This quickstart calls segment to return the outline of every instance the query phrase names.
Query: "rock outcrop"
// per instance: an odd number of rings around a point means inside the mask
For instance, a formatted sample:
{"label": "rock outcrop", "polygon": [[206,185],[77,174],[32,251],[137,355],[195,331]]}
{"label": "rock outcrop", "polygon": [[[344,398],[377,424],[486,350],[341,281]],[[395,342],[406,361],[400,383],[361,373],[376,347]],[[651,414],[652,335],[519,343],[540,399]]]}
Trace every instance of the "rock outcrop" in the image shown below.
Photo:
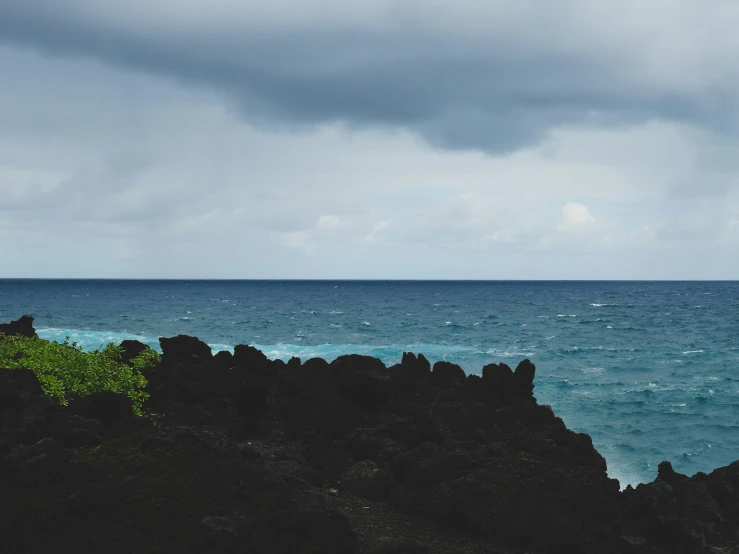
{"label": "rock outcrop", "polygon": [[27,337],[33,337],[37,336],[33,324],[34,318],[25,314],[17,320],[6,324],[0,324],[0,333],[7,335],[19,335]]}
{"label": "rock outcrop", "polygon": [[147,345],[137,340],[125,340],[121,342],[120,346],[122,350],[121,359],[122,363],[130,364],[132,360],[138,356],[147,349]]}
{"label": "rock outcrop", "polygon": [[64,408],[43,394],[32,372],[0,370],[0,484],[0,551],[11,553],[47,552],[49,546],[75,552],[404,553],[552,553],[715,554],[739,552],[739,463],[689,478],[662,464],[656,481],[620,492],[618,482],[607,477],[605,459],[594,449],[589,436],[571,432],[549,407],[539,405],[533,395],[535,366],[526,359],[514,370],[503,364],[485,366],[481,376],[466,375],[454,364],[431,364],[421,355],[407,354],[394,367],[364,356],[342,356],[330,364],[321,359],[272,361],[250,346],[238,346],[233,355],[212,355],[197,338],[162,339],[162,364],[149,374],[147,416],[135,418],[124,400],[107,394],[76,400]]}

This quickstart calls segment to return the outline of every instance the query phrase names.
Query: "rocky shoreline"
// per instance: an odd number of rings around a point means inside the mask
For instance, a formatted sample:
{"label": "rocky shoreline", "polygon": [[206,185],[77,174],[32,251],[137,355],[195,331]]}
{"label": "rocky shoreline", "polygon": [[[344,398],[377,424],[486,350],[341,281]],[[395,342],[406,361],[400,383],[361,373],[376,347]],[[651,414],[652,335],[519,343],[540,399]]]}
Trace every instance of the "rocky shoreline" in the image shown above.
{"label": "rocky shoreline", "polygon": [[[45,395],[31,370],[0,370],[0,551],[9,553],[45,553],[52,549],[81,553],[280,553],[363,554],[544,553],[739,553],[739,462],[693,478],[675,473],[668,462],[661,463],[656,481],[620,492],[618,482],[607,477],[605,460],[593,447],[590,436],[570,431],[548,406],[539,405],[534,396],[535,366],[526,359],[513,370],[504,364],[486,365],[481,376],[467,375],[458,366],[440,361],[432,367],[423,355],[405,354],[401,363],[388,368],[375,358],[348,354],[328,363],[322,359],[274,361],[245,344],[215,355],[196,337],[161,338],[162,364],[147,375],[149,397],[144,418],[133,415],[129,398],[103,392],[62,405]],[[0,326],[4,334],[33,334],[32,318]],[[144,347],[139,342],[124,341],[124,359],[131,359]]]}

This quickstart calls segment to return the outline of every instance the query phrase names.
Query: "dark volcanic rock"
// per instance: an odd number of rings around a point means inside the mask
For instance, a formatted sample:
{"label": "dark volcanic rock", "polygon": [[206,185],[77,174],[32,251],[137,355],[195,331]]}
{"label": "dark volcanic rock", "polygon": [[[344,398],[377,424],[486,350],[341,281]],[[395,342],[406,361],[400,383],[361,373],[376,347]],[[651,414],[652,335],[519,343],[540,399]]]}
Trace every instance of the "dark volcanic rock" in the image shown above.
{"label": "dark volcanic rock", "polygon": [[43,394],[34,374],[24,370],[0,370],[0,542],[3,553],[47,552],[49,543],[64,551],[86,552],[281,553],[473,553],[512,552],[545,553],[718,554],[739,552],[739,463],[692,477],[676,474],[669,463],[660,464],[657,480],[619,493],[618,482],[607,477],[605,460],[594,448],[590,436],[568,430],[548,406],[539,406],[532,395],[536,368],[528,359],[513,371],[506,365],[486,365],[481,376],[466,376],[458,366],[437,362],[432,373],[425,357],[405,354],[400,364],[387,368],[381,361],[363,356],[342,356],[330,364],[321,359],[272,361],[251,346],[237,345],[234,355],[212,355],[208,346],[193,337],[162,338],[163,364],[149,375],[147,417],[132,417],[130,399],[107,393],[76,400],[65,408]]}
{"label": "dark volcanic rock", "polygon": [[132,417],[133,401],[126,396],[108,391],[93,393],[92,395],[74,400],[69,404],[68,411],[84,418],[97,420],[102,424],[107,427],[122,419]]}
{"label": "dark volcanic rock", "polygon": [[237,345],[234,350],[233,360],[236,365],[253,370],[260,370],[268,367],[270,363],[268,359],[263,353],[252,346],[246,345]]}
{"label": "dark volcanic rock", "polygon": [[624,494],[624,526],[629,536],[642,537],[648,544],[661,546],[665,552],[683,552],[688,553],[713,552],[710,547],[722,548],[719,552],[739,552],[739,461],[708,474],[699,473],[689,478],[673,471],[668,461],[659,465],[659,476],[654,482],[638,485],[635,489],[628,487]]}
{"label": "dark volcanic rock", "polygon": [[401,363],[389,368],[391,378],[392,386],[395,391],[406,391],[413,388],[419,380],[427,381],[430,377],[431,373],[430,364],[426,358],[421,354],[417,356],[409,351],[403,354]]}
{"label": "dark volcanic rock", "polygon": [[11,335],[21,335],[27,337],[35,337],[36,333],[33,324],[34,317],[23,315],[18,320],[5,324],[0,324],[0,333],[10,336]]}
{"label": "dark volcanic rock", "polygon": [[532,395],[534,387],[533,383],[535,376],[535,365],[525,358],[517,367],[513,375],[513,384],[517,390],[518,396],[524,397],[528,397]]}
{"label": "dark volcanic rock", "polygon": [[149,347],[138,340],[124,340],[119,344],[123,351],[121,356],[121,360],[123,363],[130,364],[132,360],[138,356]]}
{"label": "dark volcanic rock", "polygon": [[233,355],[228,351],[218,351],[214,356],[214,361],[220,365],[229,367],[233,365],[234,363],[233,359]]}
{"label": "dark volcanic rock", "polygon": [[[4,488],[0,500],[0,535],[4,554],[47,553],[52,536],[54,547],[66,552],[92,553],[159,552],[216,553],[277,553],[350,554],[357,551],[357,539],[346,519],[309,490],[309,484],[290,484],[277,472],[264,465],[260,456],[244,455],[244,449],[225,433],[212,429],[162,422],[155,426],[140,426],[97,446],[74,445],[71,449],[52,436],[54,415],[74,418],[67,409],[49,404],[29,372],[0,370],[0,393],[14,408],[3,415],[0,439],[7,447],[0,454],[0,480]],[[37,419],[38,406],[46,406],[47,417]],[[33,432],[22,432],[26,426],[34,427]]]}
{"label": "dark volcanic rock", "polygon": [[[95,420],[82,417],[63,408],[53,399],[44,395],[36,376],[30,370],[0,370],[0,457],[21,445],[31,445],[48,438],[65,447],[96,444],[100,442],[102,429],[101,423]],[[128,418],[133,417],[129,403]]]}
{"label": "dark volcanic rock", "polygon": [[466,375],[460,366],[444,361],[440,361],[433,365],[432,378],[439,384],[445,387],[449,387],[462,384],[466,377]]}
{"label": "dark volcanic rock", "polygon": [[167,366],[173,366],[181,364],[194,364],[206,362],[212,359],[212,350],[208,345],[197,338],[184,335],[177,335],[179,336],[168,338],[160,338],[159,340],[162,351],[162,365]]}
{"label": "dark volcanic rock", "polygon": [[385,500],[394,482],[393,475],[387,470],[380,468],[373,462],[369,460],[365,460],[357,463],[348,468],[342,475],[340,479],[343,487],[348,491],[356,495],[370,500],[381,501]]}
{"label": "dark volcanic rock", "polygon": [[370,546],[366,552],[369,554],[430,554],[430,550],[428,546],[419,543],[413,540],[407,539],[381,539]]}
{"label": "dark volcanic rock", "polygon": [[664,481],[671,484],[674,484],[687,479],[687,476],[675,472],[673,468],[671,463],[667,461],[662,461],[658,466],[658,471],[657,480]]}
{"label": "dark volcanic rock", "polygon": [[391,390],[391,381],[389,372],[383,363],[378,359],[359,355],[346,355],[338,358],[330,364],[332,370],[341,395],[362,408],[371,409],[381,404],[385,404],[389,401]]}
{"label": "dark volcanic rock", "polygon": [[499,400],[507,399],[512,395],[513,387],[513,372],[510,367],[502,363],[500,364],[490,364],[483,367],[482,372],[482,377],[483,385],[488,392],[495,398]]}

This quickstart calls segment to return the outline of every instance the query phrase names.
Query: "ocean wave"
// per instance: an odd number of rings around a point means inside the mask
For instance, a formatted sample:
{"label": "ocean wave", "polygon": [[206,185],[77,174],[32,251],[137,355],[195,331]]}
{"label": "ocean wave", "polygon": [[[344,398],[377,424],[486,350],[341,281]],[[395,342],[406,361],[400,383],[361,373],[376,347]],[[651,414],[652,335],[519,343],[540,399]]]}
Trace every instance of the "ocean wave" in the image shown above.
{"label": "ocean wave", "polygon": [[214,354],[215,353],[222,351],[228,351],[232,353],[233,353],[233,347],[229,345],[223,344],[213,343],[208,344]]}
{"label": "ocean wave", "polygon": [[44,339],[53,341],[62,342],[69,336],[71,342],[77,342],[82,349],[88,351],[96,350],[110,343],[118,344],[125,340],[137,340],[156,349],[159,349],[159,341],[158,337],[145,336],[141,333],[121,332],[69,329],[50,327],[37,329],[38,336]]}
{"label": "ocean wave", "polygon": [[633,445],[625,443],[617,443],[612,446],[612,448],[629,452],[636,452],[636,448]]}
{"label": "ocean wave", "polygon": [[[385,345],[376,345],[357,343],[329,343],[309,345],[305,344],[279,343],[271,344],[256,343],[251,345],[262,351],[269,359],[280,359],[286,361],[295,356],[304,360],[316,357],[323,358],[330,362],[342,355],[351,354],[357,354],[370,356],[378,358],[388,365],[399,363],[404,352],[422,353],[433,363],[440,360],[449,361],[456,363],[462,362],[471,355],[482,353],[471,347],[437,344]],[[475,368],[478,372],[482,366]]]}
{"label": "ocean wave", "polygon": [[[295,355],[304,360],[315,357],[320,357],[330,361],[347,354],[359,354],[377,357],[387,364],[399,363],[404,352],[422,353],[433,363],[440,360],[451,361],[455,363],[463,363],[472,356],[482,357],[492,355],[500,357],[509,356],[530,356],[533,352],[508,351],[504,349],[487,352],[474,347],[453,345],[420,343],[404,345],[375,345],[356,343],[297,344],[289,343],[261,343],[241,340],[241,344],[249,344],[262,351],[268,358],[286,361]],[[125,340],[138,340],[160,352],[159,338],[140,334],[125,332],[93,331],[48,327],[38,329],[37,333],[41,338],[63,342],[67,336],[85,350],[90,351],[101,347],[111,342],[117,344]],[[214,353],[220,351],[229,351],[233,353],[234,345],[217,342],[208,343]],[[478,371],[482,367],[483,359],[475,365],[473,369]]]}
{"label": "ocean wave", "polygon": [[602,367],[587,367],[589,368],[585,368],[581,369],[582,372],[588,374],[599,374],[604,372],[606,370]]}
{"label": "ocean wave", "polygon": [[516,349],[509,350],[505,349],[500,349],[490,348],[485,353],[491,356],[508,357],[531,357],[535,356],[535,352],[524,351],[520,351]]}

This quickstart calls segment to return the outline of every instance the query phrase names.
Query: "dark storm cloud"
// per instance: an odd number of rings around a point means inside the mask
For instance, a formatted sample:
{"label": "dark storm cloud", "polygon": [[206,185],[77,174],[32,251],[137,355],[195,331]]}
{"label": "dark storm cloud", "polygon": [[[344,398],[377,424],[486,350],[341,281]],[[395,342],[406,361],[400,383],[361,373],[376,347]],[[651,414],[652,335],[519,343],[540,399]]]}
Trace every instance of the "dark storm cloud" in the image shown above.
{"label": "dark storm cloud", "polygon": [[[439,34],[412,27],[341,26],[341,22],[329,25],[274,26],[260,30],[257,26],[228,25],[228,17],[195,30],[175,19],[146,26],[140,10],[120,8],[121,14],[92,9],[83,2],[0,1],[0,42],[36,48],[50,55],[89,57],[137,71],[164,75],[176,80],[209,88],[228,95],[250,122],[269,126],[313,124],[340,121],[356,127],[380,126],[409,128],[441,148],[467,148],[498,152],[511,151],[541,140],[550,129],[565,124],[619,125],[655,119],[681,120],[716,130],[735,131],[735,105],[732,88],[711,87],[699,90],[632,74],[633,53],[625,42],[623,59],[589,50],[558,49],[556,45],[530,38],[524,46],[503,36],[475,42],[458,32]],[[552,21],[552,26],[561,26],[560,36],[567,36],[566,21]],[[159,9],[178,9],[162,2]],[[233,5],[234,17],[239,14],[237,5]]]}

